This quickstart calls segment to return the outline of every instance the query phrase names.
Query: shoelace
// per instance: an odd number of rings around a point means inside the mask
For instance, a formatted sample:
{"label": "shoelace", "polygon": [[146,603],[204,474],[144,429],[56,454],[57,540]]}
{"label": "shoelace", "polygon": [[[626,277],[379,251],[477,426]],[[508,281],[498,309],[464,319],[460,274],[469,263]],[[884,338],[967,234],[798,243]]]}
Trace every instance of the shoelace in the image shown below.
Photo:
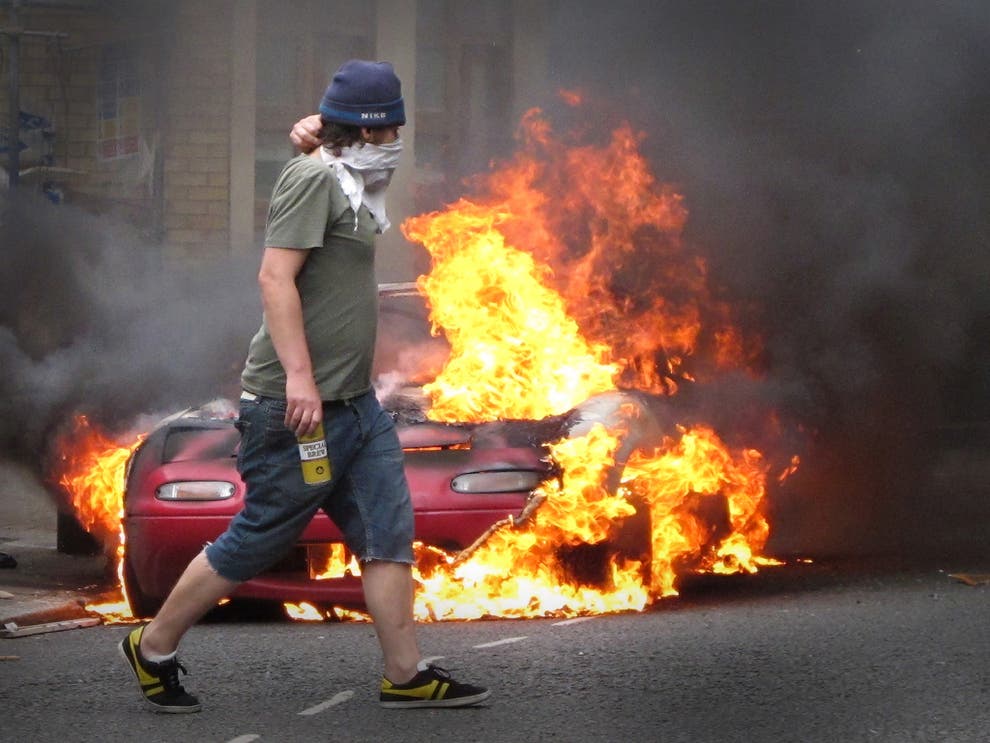
{"label": "shoelace", "polygon": [[431,664],[427,664],[427,669],[432,672],[441,679],[446,680],[451,680],[451,673],[442,667],[429,663]]}
{"label": "shoelace", "polygon": [[179,682],[179,670],[185,675],[189,675],[186,669],[178,660],[168,663],[160,664],[160,677],[163,685],[166,690],[182,690],[182,686]]}

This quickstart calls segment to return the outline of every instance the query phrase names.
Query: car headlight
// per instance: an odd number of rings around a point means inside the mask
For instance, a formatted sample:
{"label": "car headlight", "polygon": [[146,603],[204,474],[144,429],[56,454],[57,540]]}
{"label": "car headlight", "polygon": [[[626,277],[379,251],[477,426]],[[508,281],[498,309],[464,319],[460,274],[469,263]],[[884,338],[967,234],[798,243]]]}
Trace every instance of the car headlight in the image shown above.
{"label": "car headlight", "polygon": [[483,493],[528,492],[537,487],[545,477],[546,473],[533,470],[488,470],[461,474],[454,477],[451,483],[451,488],[456,492],[478,494]]}
{"label": "car headlight", "polygon": [[169,483],[159,486],[156,490],[156,499],[171,501],[200,501],[223,500],[233,497],[236,490],[234,484],[224,481],[183,481]]}

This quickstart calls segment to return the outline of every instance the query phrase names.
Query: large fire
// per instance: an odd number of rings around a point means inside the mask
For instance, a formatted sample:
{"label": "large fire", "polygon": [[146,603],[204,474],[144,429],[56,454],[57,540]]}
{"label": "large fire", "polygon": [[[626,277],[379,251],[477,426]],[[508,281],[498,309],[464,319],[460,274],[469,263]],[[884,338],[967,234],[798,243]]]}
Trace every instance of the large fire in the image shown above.
{"label": "large fire", "polygon": [[[745,336],[733,324],[733,309],[710,289],[706,262],[687,248],[681,235],[688,216],[681,195],[655,178],[639,149],[641,136],[623,124],[600,146],[566,142],[536,110],[524,116],[519,154],[478,181],[480,195],[405,221],[403,234],[429,251],[432,269],[417,282],[428,303],[433,331],[448,341],[449,357],[439,374],[424,387],[432,420],[454,422],[537,419],[564,413],[594,395],[624,388],[671,396],[688,380],[700,385],[728,367],[748,372],[759,352],[759,339]],[[687,571],[756,572],[770,531],[764,512],[769,463],[755,448],[731,448],[707,425],[687,425],[618,459],[623,432],[598,425],[581,435],[550,444],[550,453],[561,475],[538,489],[525,513],[495,526],[484,541],[455,556],[418,545],[416,617],[425,620],[577,615],[643,609],[659,598],[676,594],[677,577]],[[133,445],[103,448],[103,455],[60,477],[84,523],[118,535],[124,464]],[[291,606],[293,616],[309,617],[308,607]]]}
{"label": "large fire", "polygon": [[[121,586],[120,571],[125,550],[124,535],[121,525],[127,461],[143,439],[143,435],[127,436],[127,443],[116,442],[90,423],[89,418],[81,414],[73,420],[70,428],[62,433],[56,446],[58,460],[53,466],[53,478],[68,495],[69,505],[81,524],[102,543],[114,562],[112,568]],[[111,616],[124,617],[131,615],[126,601],[122,596],[119,601],[90,605],[86,608]]]}
{"label": "large fire", "polygon": [[[711,296],[705,261],[685,249],[681,235],[688,214],[674,189],[657,182],[638,148],[639,138],[627,124],[618,128],[606,144],[569,146],[534,109],[523,120],[521,149],[514,159],[482,180],[485,196],[460,200],[441,211],[409,219],[402,228],[408,238],[425,246],[432,259],[432,271],[417,282],[430,305],[432,328],[450,344],[450,358],[436,379],[425,386],[432,419],[449,422],[537,418],[563,413],[595,394],[624,387],[674,395],[681,379],[705,379],[721,368],[746,368],[760,347],[733,327],[731,307]],[[444,563],[423,576],[417,607],[420,617],[451,618],[580,614],[643,608],[654,599],[674,594],[678,571],[687,568],[717,572],[756,571],[770,529],[762,512],[769,466],[757,450],[731,451],[708,427],[695,427],[636,452],[624,465],[619,486],[609,482],[619,438],[600,428],[550,447],[563,476],[534,494],[541,504],[523,525],[506,524],[469,556]],[[607,574],[575,576],[574,554],[604,546]],[[637,555],[622,549],[623,535],[638,520],[648,532]],[[719,503],[726,523],[716,526]]]}

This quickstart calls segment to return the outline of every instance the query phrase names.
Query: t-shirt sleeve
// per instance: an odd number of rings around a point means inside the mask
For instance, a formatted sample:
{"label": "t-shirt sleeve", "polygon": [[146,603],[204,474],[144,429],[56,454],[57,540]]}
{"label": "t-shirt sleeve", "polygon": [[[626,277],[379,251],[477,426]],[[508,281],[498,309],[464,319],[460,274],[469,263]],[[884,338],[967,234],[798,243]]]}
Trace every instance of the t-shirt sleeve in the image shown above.
{"label": "t-shirt sleeve", "polygon": [[329,168],[314,167],[300,159],[289,163],[280,175],[273,192],[267,219],[265,246],[306,249],[323,245],[325,232],[329,223],[340,218],[342,211],[332,183],[334,177]]}

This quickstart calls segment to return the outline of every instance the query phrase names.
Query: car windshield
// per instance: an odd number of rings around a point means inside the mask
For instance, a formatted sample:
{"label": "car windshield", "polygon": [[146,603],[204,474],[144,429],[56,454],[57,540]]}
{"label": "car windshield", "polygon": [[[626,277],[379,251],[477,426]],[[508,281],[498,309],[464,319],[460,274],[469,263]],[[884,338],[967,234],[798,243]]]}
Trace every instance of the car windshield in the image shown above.
{"label": "car windshield", "polygon": [[239,439],[239,434],[232,424],[221,428],[187,427],[175,427],[168,432],[163,449],[163,463],[191,460],[201,460],[231,457],[235,455]]}

